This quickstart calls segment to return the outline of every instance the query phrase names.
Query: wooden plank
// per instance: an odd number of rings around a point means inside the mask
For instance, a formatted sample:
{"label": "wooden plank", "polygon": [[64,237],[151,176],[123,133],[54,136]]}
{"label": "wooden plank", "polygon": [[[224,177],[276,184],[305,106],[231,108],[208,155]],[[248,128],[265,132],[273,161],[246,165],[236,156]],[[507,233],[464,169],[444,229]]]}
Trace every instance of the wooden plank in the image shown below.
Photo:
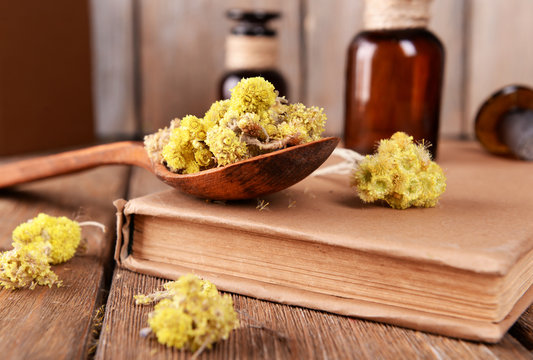
{"label": "wooden plank", "polygon": [[457,137],[463,135],[465,127],[464,122],[465,91],[464,87],[465,65],[465,19],[466,15],[465,8],[465,0],[434,0],[431,10],[431,20],[428,28],[435,33],[441,40],[445,48],[445,68],[442,99],[440,123],[440,135],[446,137]]}
{"label": "wooden plank", "polygon": [[19,224],[32,218],[41,212],[56,216],[65,216],[81,220],[93,220],[103,223],[109,231],[104,234],[96,228],[84,228],[83,235],[88,241],[87,252],[53,268],[63,282],[63,286],[59,288],[38,287],[34,290],[0,290],[0,326],[2,330],[0,338],[1,358],[12,359],[81,359],[86,357],[91,344],[91,328],[93,314],[103,301],[103,292],[109,277],[114,237],[115,211],[111,201],[124,195],[128,171],[127,167],[105,167],[78,174],[40,181],[10,189],[0,189],[0,249],[5,250],[11,248],[11,232]]}
{"label": "wooden plank", "polygon": [[[201,115],[216,97],[217,83],[224,70],[224,39],[232,23],[224,18],[225,10],[232,7],[243,7],[281,9],[284,15],[277,25],[281,46],[280,62],[281,70],[289,81],[291,90],[290,99],[324,107],[329,117],[327,134],[341,135],[343,126],[345,57],[348,44],[362,26],[362,0],[354,1],[344,0],[330,3],[313,0],[301,0],[307,10],[302,14],[298,2],[231,0],[223,3],[205,0],[192,3],[183,1],[166,1],[154,2],[140,0],[139,6],[140,22],[139,27],[140,37],[142,112],[145,133],[152,132],[165,125],[174,117],[180,117],[190,113]],[[95,51],[98,127],[101,134],[117,134],[131,133],[134,126],[133,90],[132,28],[132,2],[119,1],[111,3],[93,0]],[[464,37],[463,32],[464,0],[436,0],[433,6],[433,16],[430,26],[441,38],[447,49],[447,59],[442,111],[442,135],[457,135],[461,130],[464,97],[462,90]],[[308,51],[302,59],[299,52],[301,35]],[[300,62],[308,70],[306,79],[300,79]],[[300,34],[300,22],[303,15],[306,33]],[[302,84],[306,85],[306,89],[300,90]]]}
{"label": "wooden plank", "polygon": [[532,86],[533,82],[533,48],[530,35],[533,31],[533,23],[530,18],[533,13],[533,2],[528,0],[494,0],[489,2],[482,0],[473,0],[470,2],[469,35],[467,62],[467,102],[465,112],[468,133],[472,135],[475,116],[480,106],[490,95],[504,86],[515,83]]}
{"label": "wooden plank", "polygon": [[513,326],[510,330],[510,333],[524,345],[528,350],[533,351],[533,305],[531,305],[518,320]]}
{"label": "wooden plank", "polygon": [[[490,345],[447,338],[377,323],[329,314],[302,308],[286,306],[232,294],[236,310],[240,313],[241,328],[233,332],[227,341],[222,341],[200,357],[207,359],[271,359],[284,358],[307,359],[378,359],[410,359],[414,358],[441,359],[473,358],[478,359],[531,359],[531,354],[508,334],[499,344]],[[191,354],[160,345],[154,338],[143,339],[139,335],[140,329],[147,326],[147,317],[153,306],[136,306],[132,295],[154,291],[162,285],[163,280],[117,268],[114,275],[96,359],[119,359],[142,358],[165,359],[187,359]],[[271,330],[255,328],[259,324]]]}
{"label": "wooden plank", "polygon": [[[479,0],[468,3],[463,0],[434,0],[430,26],[446,45],[447,53],[442,112],[441,133],[446,136],[466,133],[471,135],[474,116],[482,101],[497,89],[510,83],[533,83],[533,71],[530,65],[533,58],[533,51],[528,38],[532,25],[527,16],[533,11],[533,4],[527,0],[495,1],[486,4]],[[188,2],[183,0],[152,2],[140,0],[143,112],[145,132],[151,132],[168,123],[171,118],[189,113],[202,114],[216,96],[217,82],[223,72],[224,38],[231,24],[222,16],[226,8],[245,5],[244,0],[233,0],[222,3],[211,0]],[[362,28],[362,0],[342,0],[332,3],[310,0],[301,0],[308,11],[301,15],[298,2],[265,1],[251,1],[252,7],[281,8],[285,15],[279,24],[281,45],[281,69],[290,82],[292,93],[291,100],[324,106],[329,116],[327,134],[338,135],[342,133],[345,53],[350,39]],[[111,2],[92,0],[95,47],[97,120],[100,134],[131,133],[134,129],[132,35],[132,3],[124,0]],[[305,41],[308,51],[304,59],[298,55],[300,16],[305,17]],[[306,97],[301,97],[300,60],[308,70]]]}
{"label": "wooden plank", "polygon": [[95,98],[94,103],[97,134],[102,138],[130,137],[134,135],[137,129],[136,121],[135,96],[134,91],[136,71],[134,61],[133,7],[134,1],[126,0],[90,0],[92,29],[93,69],[93,85]]}
{"label": "wooden plank", "polygon": [[137,168],[133,168],[131,178],[133,182],[129,189],[128,198],[131,199],[142,196],[152,193],[167,190],[172,188],[161,181],[155,176],[151,173],[143,169]]}
{"label": "wooden plank", "polygon": [[341,0],[333,2],[314,0],[305,0],[307,4],[305,16],[305,40],[307,44],[307,52],[305,58],[307,70],[307,96],[304,100],[305,104],[323,107],[328,117],[326,133],[331,136],[342,136],[344,128],[344,99],[345,73],[347,50],[352,39],[363,28],[363,13],[364,5],[362,0]]}
{"label": "wooden plank", "polygon": [[298,46],[298,1],[255,1],[233,0],[229,1],[199,0],[195,1],[177,0],[154,1],[140,0],[140,41],[143,131],[149,133],[169,124],[170,120],[190,114],[201,116],[206,112],[212,102],[217,99],[218,83],[224,71],[225,39],[232,24],[225,16],[226,9],[234,7],[277,9],[282,11],[283,16],[275,26],[279,28],[280,50],[280,69],[289,81],[292,98],[298,99],[299,79],[299,54],[296,50]]}
{"label": "wooden plank", "polygon": [[[314,0],[306,0],[307,10],[305,17],[305,38],[308,44],[308,52],[304,59],[307,63],[308,74],[307,103],[324,107],[328,120],[326,132],[330,135],[341,136],[344,128],[344,96],[346,56],[348,46],[355,35],[363,29],[364,0],[344,0],[329,2]],[[436,0],[433,5],[429,27],[442,41],[446,49],[446,58],[441,115],[441,134],[445,136],[458,136],[462,130],[464,99],[463,83],[464,65],[463,59],[464,37],[464,0]]]}

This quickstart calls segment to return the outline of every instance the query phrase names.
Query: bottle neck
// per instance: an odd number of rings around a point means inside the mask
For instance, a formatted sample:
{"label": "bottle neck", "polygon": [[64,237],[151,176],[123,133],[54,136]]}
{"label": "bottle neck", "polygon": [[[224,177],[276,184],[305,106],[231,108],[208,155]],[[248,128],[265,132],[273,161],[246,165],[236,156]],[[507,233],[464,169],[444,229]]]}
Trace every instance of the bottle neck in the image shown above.
{"label": "bottle neck", "polygon": [[367,30],[386,30],[395,29],[418,28],[426,28],[429,21],[429,11],[431,0],[366,0],[364,18],[364,28]]}
{"label": "bottle neck", "polygon": [[276,67],[278,52],[278,42],[276,37],[272,36],[258,36],[236,35],[231,34],[226,39],[226,68],[229,70],[267,69],[272,69]]}

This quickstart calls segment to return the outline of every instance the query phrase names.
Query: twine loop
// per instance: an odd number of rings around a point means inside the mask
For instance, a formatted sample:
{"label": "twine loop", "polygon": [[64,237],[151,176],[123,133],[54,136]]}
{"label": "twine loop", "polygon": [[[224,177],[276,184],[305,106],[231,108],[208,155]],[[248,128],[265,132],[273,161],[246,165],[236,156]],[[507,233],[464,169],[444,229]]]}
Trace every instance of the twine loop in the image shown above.
{"label": "twine loop", "polygon": [[276,67],[278,52],[278,42],[275,37],[257,36],[231,35],[226,38],[226,68],[230,70],[247,69],[271,69]]}
{"label": "twine loop", "polygon": [[426,27],[429,21],[429,13],[430,5],[432,0],[366,0],[365,6],[364,25],[365,29],[374,30],[412,28],[417,28]]}

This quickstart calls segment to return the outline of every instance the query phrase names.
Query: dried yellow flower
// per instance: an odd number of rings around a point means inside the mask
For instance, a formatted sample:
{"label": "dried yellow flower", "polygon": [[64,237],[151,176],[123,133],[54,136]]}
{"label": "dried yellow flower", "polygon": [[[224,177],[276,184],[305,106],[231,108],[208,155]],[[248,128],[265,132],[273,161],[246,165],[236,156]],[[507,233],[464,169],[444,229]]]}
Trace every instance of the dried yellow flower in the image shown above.
{"label": "dried yellow flower", "polygon": [[161,152],[164,147],[169,141],[170,135],[173,129],[179,127],[180,123],[180,119],[175,119],[171,121],[170,126],[162,129],[159,129],[156,133],[144,136],[144,145],[149,157],[153,163],[160,163],[162,160]]}
{"label": "dried yellow flower", "polygon": [[207,122],[192,115],[188,115],[181,120],[179,127],[173,129],[170,134],[168,143],[162,148],[161,154],[162,158],[171,171],[187,173],[194,173],[199,171],[212,165],[214,161],[212,156],[204,142],[206,138],[207,133],[211,126]]}
{"label": "dried yellow flower", "polygon": [[412,137],[402,132],[397,132],[389,140],[381,140],[376,154],[367,156],[357,164],[356,169],[351,179],[352,186],[356,187],[359,197],[366,202],[373,202],[379,200],[384,200],[392,207],[398,209],[405,209],[412,206],[419,207],[432,207],[436,205],[439,198],[446,189],[446,178],[439,165],[432,161],[429,153],[423,144],[415,144]]}
{"label": "dried yellow flower", "polygon": [[208,111],[205,113],[204,118],[206,124],[209,128],[220,123],[223,118],[228,110],[230,100],[221,100],[213,103]]}
{"label": "dried yellow flower", "polygon": [[31,290],[37,285],[60,285],[57,275],[51,270],[50,264],[57,264],[67,261],[72,258],[75,254],[81,239],[81,226],[88,225],[98,226],[105,229],[101,224],[93,222],[78,223],[65,217],[55,217],[42,213],[36,217],[18,226],[12,233],[12,245],[14,249],[0,254],[0,285],[8,289],[24,288],[28,286]]}
{"label": "dried yellow flower", "polygon": [[78,223],[65,217],[54,217],[40,212],[38,216],[18,226],[12,233],[13,247],[26,247],[39,249],[43,249],[48,258],[50,263],[55,264],[61,263],[67,261],[73,257],[80,242],[81,238],[81,229]]}
{"label": "dried yellow flower", "polygon": [[149,316],[148,323],[160,343],[178,348],[188,349],[192,351],[205,348],[211,348],[212,344],[222,339],[227,339],[231,331],[239,326],[237,315],[233,307],[233,301],[229,295],[221,295],[213,284],[194,275],[189,274],[181,277],[176,281],[165,284],[165,290],[149,295],[135,295],[136,304],[147,304],[161,300]]}
{"label": "dried yellow flower", "polygon": [[249,157],[249,155],[246,144],[237,136],[235,132],[230,129],[216,125],[208,133],[206,143],[216,160],[219,166],[224,166]]}
{"label": "dried yellow flower", "polygon": [[145,137],[145,147],[152,161],[164,163],[172,172],[188,174],[217,166],[224,166],[254,156],[286,147],[320,139],[326,119],[323,110],[315,107],[307,108],[301,104],[288,105],[286,99],[278,96],[272,84],[261,77],[241,79],[232,92],[231,99],[213,103],[202,119],[189,115],[180,120],[173,120],[171,126]]}
{"label": "dried yellow flower", "polygon": [[51,269],[48,256],[45,254],[44,243],[37,243],[31,247],[24,246],[20,247],[18,246],[11,250],[0,253],[0,285],[8,289],[28,288],[34,289],[36,285],[40,285],[52,287],[54,285],[60,286],[61,284],[57,276]]}
{"label": "dried yellow flower", "polygon": [[263,78],[261,77],[255,77],[251,78],[243,79],[231,90],[231,95],[229,107],[232,110],[236,111],[240,114],[251,113],[259,114],[267,110],[275,103],[277,96],[274,86]]}

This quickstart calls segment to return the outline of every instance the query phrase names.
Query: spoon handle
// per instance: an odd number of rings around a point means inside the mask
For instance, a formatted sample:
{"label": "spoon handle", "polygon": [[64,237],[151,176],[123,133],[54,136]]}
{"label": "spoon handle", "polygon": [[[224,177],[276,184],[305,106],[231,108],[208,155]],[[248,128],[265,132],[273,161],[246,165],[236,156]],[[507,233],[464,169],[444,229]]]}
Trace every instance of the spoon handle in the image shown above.
{"label": "spoon handle", "polygon": [[139,166],[153,172],[151,163],[144,148],[142,142],[124,141],[101,145],[45,156],[0,165],[0,188],[56,176],[80,171],[104,165],[119,164]]}

